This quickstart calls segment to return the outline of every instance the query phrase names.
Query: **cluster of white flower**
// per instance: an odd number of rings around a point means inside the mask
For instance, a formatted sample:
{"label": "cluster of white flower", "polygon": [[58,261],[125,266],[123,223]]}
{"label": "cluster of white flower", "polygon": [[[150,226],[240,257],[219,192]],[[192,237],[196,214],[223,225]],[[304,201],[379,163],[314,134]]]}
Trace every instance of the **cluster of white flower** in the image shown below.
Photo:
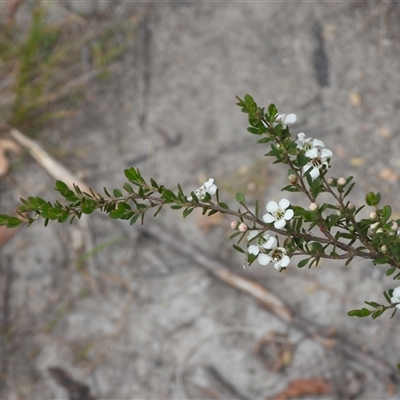
{"label": "cluster of white flower", "polygon": [[[256,256],[259,263],[264,266],[268,264],[272,261],[274,264],[274,268],[280,271],[289,265],[290,259],[286,252],[285,248],[279,246],[276,238],[266,231],[253,230],[247,235],[248,245],[248,253]],[[285,199],[281,199],[278,204],[274,201],[269,201],[266,207],[268,212],[263,216],[263,220],[267,223],[273,223],[275,228],[280,229],[284,227],[288,221],[292,218],[294,214],[293,210],[288,208],[290,204],[289,200]]]}
{"label": "cluster of white flower", "polygon": [[310,176],[313,180],[319,177],[321,168],[328,168],[330,159],[333,155],[332,151],[326,148],[324,144],[321,140],[310,138],[306,138],[304,133],[302,132],[297,135],[296,145],[297,143],[297,148],[301,151],[303,151],[306,157],[310,158],[309,162],[303,167],[303,174],[310,170]]}

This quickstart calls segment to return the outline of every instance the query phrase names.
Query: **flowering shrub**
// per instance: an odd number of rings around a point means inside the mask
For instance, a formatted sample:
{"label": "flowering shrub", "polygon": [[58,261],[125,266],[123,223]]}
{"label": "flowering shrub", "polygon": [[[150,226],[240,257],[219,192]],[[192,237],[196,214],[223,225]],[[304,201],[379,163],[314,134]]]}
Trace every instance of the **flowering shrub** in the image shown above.
{"label": "flowering shrub", "polygon": [[[32,196],[21,200],[22,204],[16,209],[16,217],[0,213],[0,224],[12,228],[24,223],[31,224],[41,218],[47,226],[49,221],[65,222],[97,210],[105,212],[112,218],[126,220],[132,225],[139,220],[143,223],[146,212],[153,208],[156,216],[166,204],[173,209],[182,211],[185,218],[196,208],[201,208],[204,216],[219,213],[231,215],[234,219],[231,223],[233,233],[230,238],[238,241],[232,246],[245,256],[244,268],[256,261],[263,266],[272,263],[275,269],[280,272],[288,267],[292,256],[300,256],[299,268],[316,266],[322,258],[344,261],[347,266],[356,257],[372,260],[374,264],[389,265],[386,274],[396,280],[400,279],[400,255],[399,220],[391,220],[391,209],[390,205],[380,206],[381,194],[371,192],[366,195],[366,204],[357,207],[347,199],[354,186],[353,177],[326,178],[334,154],[319,139],[308,138],[303,131],[292,138],[288,125],[296,121],[296,114],[280,114],[273,103],[267,109],[260,108],[250,95],[245,95],[243,99],[237,98],[239,108],[248,115],[249,127],[248,132],[259,137],[258,144],[269,145],[270,149],[265,156],[274,157],[274,163],[284,164],[288,172],[288,184],[281,190],[301,194],[309,201],[308,209],[290,203],[285,197],[278,202],[268,201],[265,214],[260,218],[259,201],[255,202],[254,211],[247,206],[244,194],[238,193],[235,200],[241,205],[237,212],[220,200],[218,188],[212,178],[187,196],[178,183],[176,191],[160,185],[153,179],[145,180],[138,169],[133,167],[125,170],[127,181],[123,186],[124,193],[119,189],[114,189],[111,195],[106,188],[103,195],[92,190],[88,194],[76,185],[70,188],[62,181],[56,181],[55,188],[66,201],[52,203],[39,197]],[[352,316],[377,318],[389,309],[400,310],[400,286],[383,293],[388,303],[365,302],[369,307],[350,311],[348,315]],[[366,206],[373,207],[368,218],[360,218],[359,213]],[[321,193],[326,193],[332,202],[318,202]]]}

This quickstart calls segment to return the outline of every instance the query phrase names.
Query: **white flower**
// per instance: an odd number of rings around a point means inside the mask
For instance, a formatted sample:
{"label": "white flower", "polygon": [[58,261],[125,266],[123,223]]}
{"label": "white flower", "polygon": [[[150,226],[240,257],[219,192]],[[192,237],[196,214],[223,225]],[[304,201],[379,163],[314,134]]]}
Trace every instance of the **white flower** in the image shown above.
{"label": "white flower", "polygon": [[257,236],[256,244],[250,244],[248,247],[248,253],[257,256],[258,262],[262,265],[266,265],[273,259],[264,252],[273,248],[278,244],[276,238],[267,232],[262,233],[262,231],[258,230],[253,230],[249,232],[247,239],[250,243]]}
{"label": "white flower", "polygon": [[[206,193],[208,193],[211,195],[215,194],[217,190],[217,186],[214,183],[214,179],[211,178],[206,182],[199,188],[194,192],[199,200],[203,200],[205,197]],[[188,201],[192,201],[192,196],[190,196],[186,198]]]}
{"label": "white flower", "polygon": [[[393,290],[391,301],[392,304],[396,303],[400,303],[400,286]],[[400,309],[400,304],[397,304],[396,307],[398,309]]]}
{"label": "white flower", "polygon": [[268,213],[263,216],[264,222],[269,223],[274,222],[274,227],[278,229],[282,228],[286,225],[286,221],[290,220],[294,216],[294,211],[291,209],[287,209],[290,205],[289,200],[285,199],[281,199],[278,204],[274,201],[269,201],[266,206]]}
{"label": "white flower", "polygon": [[315,147],[305,152],[305,156],[310,158],[310,160],[303,168],[303,173],[306,173],[311,167],[310,176],[313,180],[319,177],[321,169],[330,165],[328,159],[332,157],[334,153],[328,149],[324,148],[319,150]]}
{"label": "white flower", "polygon": [[275,247],[271,253],[270,253],[272,261],[274,262],[274,268],[279,271],[289,265],[290,259],[286,252],[286,250],[282,247]]}
{"label": "white flower", "polygon": [[302,132],[297,135],[297,138],[295,142],[297,144],[297,148],[300,150],[306,150],[304,151],[310,150],[318,146],[322,148],[326,147],[325,146],[324,144],[321,140],[310,138],[305,138],[305,134]]}
{"label": "white flower", "polygon": [[274,128],[277,124],[281,124],[282,125],[282,129],[286,129],[287,125],[287,124],[291,124],[295,122],[297,119],[296,115],[292,113],[287,115],[282,113],[278,113],[275,118]]}

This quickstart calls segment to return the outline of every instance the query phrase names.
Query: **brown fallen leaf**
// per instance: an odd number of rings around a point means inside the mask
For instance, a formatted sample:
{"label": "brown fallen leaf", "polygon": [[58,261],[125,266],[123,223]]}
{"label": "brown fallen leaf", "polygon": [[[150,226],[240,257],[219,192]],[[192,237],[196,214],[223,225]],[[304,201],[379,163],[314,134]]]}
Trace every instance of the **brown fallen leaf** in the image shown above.
{"label": "brown fallen leaf", "polygon": [[10,151],[18,155],[20,153],[21,149],[15,142],[9,139],[0,139],[0,177],[5,175],[8,172],[9,168],[9,160],[6,153]]}
{"label": "brown fallen leaf", "polygon": [[294,380],[289,383],[288,387],[281,392],[270,398],[267,400],[287,400],[308,395],[327,395],[333,393],[333,388],[331,384],[327,379],[323,378],[311,378],[307,379],[298,379]]}

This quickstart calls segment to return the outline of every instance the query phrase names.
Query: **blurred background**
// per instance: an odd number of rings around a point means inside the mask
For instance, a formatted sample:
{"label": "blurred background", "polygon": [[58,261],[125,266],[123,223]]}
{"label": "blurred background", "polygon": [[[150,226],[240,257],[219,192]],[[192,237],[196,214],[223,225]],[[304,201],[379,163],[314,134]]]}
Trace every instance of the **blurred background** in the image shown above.
{"label": "blurred background", "polygon": [[[334,154],[330,176],[354,176],[357,183],[350,199],[359,207],[370,190],[382,192],[383,204],[392,204],[395,219],[399,217],[398,199],[400,122],[400,6],[397,1],[229,2],[20,1],[11,0],[0,5],[0,213],[12,213],[21,197],[40,196],[55,201],[54,180],[9,133],[12,128],[18,129],[95,190],[121,188],[125,181],[123,170],[131,166],[139,167],[144,176],[173,189],[179,181],[187,194],[212,176],[220,189],[221,200],[233,205],[234,194],[243,191],[250,204],[288,197],[292,203],[306,205],[298,195],[279,193],[287,183],[287,170],[263,157],[266,152],[246,130],[248,121],[234,102],[249,92],[262,107],[274,102],[281,113],[295,113],[298,118],[291,131],[320,139]],[[385,315],[377,321],[353,319],[346,315],[350,309],[361,308],[364,300],[384,302],[382,291],[397,286],[384,276],[385,268],[359,259],[349,265],[324,261],[317,268],[299,270],[295,259],[284,273],[255,264],[244,272],[242,256],[232,249],[230,219],[224,216],[204,217],[195,213],[184,220],[176,211],[164,209],[156,219],[160,235],[125,226],[96,212],[86,222],[44,227],[40,222],[14,230],[0,230],[0,399],[157,399],[298,398],[305,395],[320,399],[398,399],[398,384],[393,374],[399,361],[399,320]],[[283,301],[305,327],[323,329],[337,341],[335,346],[315,340],[297,325],[262,307],[253,297],[221,281],[196,259],[196,254],[207,254],[234,274],[260,284]],[[343,336],[358,355],[369,355],[374,362],[356,362],[346,351]],[[185,255],[176,250],[187,246],[196,246]],[[167,235],[176,246],[162,240]]]}

